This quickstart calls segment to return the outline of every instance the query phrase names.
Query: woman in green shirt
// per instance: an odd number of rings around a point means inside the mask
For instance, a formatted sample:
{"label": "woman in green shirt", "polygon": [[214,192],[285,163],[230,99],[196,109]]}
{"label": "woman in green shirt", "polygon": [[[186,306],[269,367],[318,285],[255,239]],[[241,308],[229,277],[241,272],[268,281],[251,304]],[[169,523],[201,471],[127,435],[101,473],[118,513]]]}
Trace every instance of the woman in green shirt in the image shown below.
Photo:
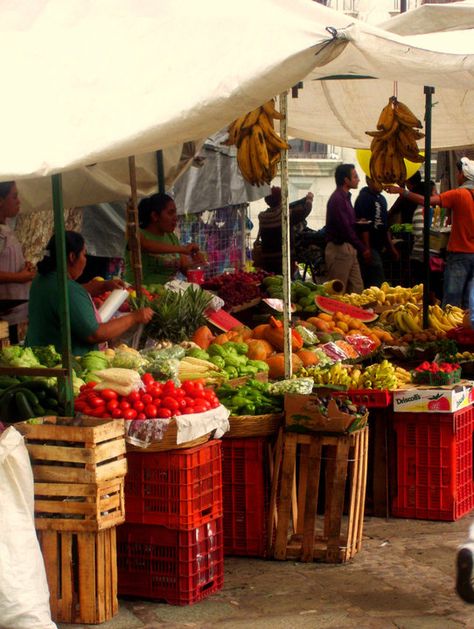
{"label": "woman in green shirt", "polygon": [[[102,323],[90,296],[117,287],[121,283],[114,280],[104,282],[92,281],[87,284],[81,285],[76,281],[83,273],[86,263],[86,250],[84,238],[78,232],[66,231],[65,236],[68,280],[67,285],[69,298],[72,350],[73,355],[82,355],[93,349],[97,349],[98,344],[120,336],[135,324],[148,323],[154,314],[151,308],[143,308],[117,318],[112,319],[106,323]],[[44,346],[52,343],[60,353],[62,347],[59,308],[59,296],[55,236],[50,239],[43,258],[37,265],[38,272],[33,281],[30,292],[28,329],[25,343],[29,346]]]}
{"label": "woman in green shirt", "polygon": [[[153,284],[164,284],[174,278],[179,271],[185,274],[187,270],[205,262],[204,258],[197,244],[181,245],[174,232],[177,225],[177,209],[174,201],[168,194],[157,193],[141,200],[138,207],[143,281],[144,285]],[[130,262],[129,250],[126,254],[126,266],[125,279],[131,283],[135,282]]]}

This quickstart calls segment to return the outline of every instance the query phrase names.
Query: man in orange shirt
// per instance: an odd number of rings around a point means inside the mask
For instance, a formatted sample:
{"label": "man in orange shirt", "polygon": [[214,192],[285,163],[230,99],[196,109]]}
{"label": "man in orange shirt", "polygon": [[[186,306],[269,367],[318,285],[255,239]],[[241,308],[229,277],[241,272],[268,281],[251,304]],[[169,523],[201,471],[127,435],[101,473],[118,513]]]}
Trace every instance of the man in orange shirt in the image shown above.
{"label": "man in orange shirt", "polygon": [[[469,293],[470,285],[474,278],[474,161],[464,157],[456,164],[458,188],[430,196],[430,206],[438,205],[450,209],[452,213],[451,217],[452,227],[447,249],[448,253],[444,281],[443,306],[449,304],[467,309],[469,305]],[[424,200],[423,196],[396,186],[386,186],[386,192],[397,193],[411,200],[423,204]]]}

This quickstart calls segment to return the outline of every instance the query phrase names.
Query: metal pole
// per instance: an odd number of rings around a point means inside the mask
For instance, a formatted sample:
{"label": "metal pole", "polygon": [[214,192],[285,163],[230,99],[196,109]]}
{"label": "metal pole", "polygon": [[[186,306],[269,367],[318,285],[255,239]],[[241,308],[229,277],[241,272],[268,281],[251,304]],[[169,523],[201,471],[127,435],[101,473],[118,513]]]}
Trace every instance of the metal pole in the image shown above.
{"label": "metal pole", "polygon": [[62,361],[63,367],[66,371],[66,376],[58,376],[58,388],[65,410],[66,416],[72,416],[74,400],[72,381],[72,350],[69,299],[68,290],[68,277],[66,256],[65,229],[62,189],[62,178],[60,174],[52,175],[52,190],[54,217],[55,244],[56,250],[60,327],[61,331]]}
{"label": "metal pole", "polygon": [[424,86],[425,100],[425,178],[424,201],[424,226],[423,230],[424,268],[423,309],[423,328],[429,328],[429,322],[430,277],[429,259],[430,257],[429,247],[430,227],[430,202],[431,190],[430,186],[431,174],[431,142],[432,120],[432,96],[435,90],[432,86]]}
{"label": "metal pole", "polygon": [[[290,222],[288,198],[288,154],[287,150],[281,150],[281,203],[282,257],[283,293],[283,312],[284,334],[285,378],[290,378],[292,374],[292,358],[291,332],[290,328],[291,320],[291,262],[290,239]],[[287,142],[287,104],[288,92],[282,92],[279,97],[280,111],[284,118],[280,121],[280,135],[283,140]]]}
{"label": "metal pole", "polygon": [[139,304],[142,291],[142,274],[141,251],[139,236],[139,220],[137,204],[136,164],[134,156],[129,156],[129,172],[131,191],[131,199],[130,203],[127,207],[127,238],[130,254],[130,258],[134,279],[134,284]]}
{"label": "metal pole", "polygon": [[157,182],[158,192],[165,193],[165,183],[164,166],[163,151],[161,150],[156,151],[157,171]]}
{"label": "metal pole", "polygon": [[240,219],[240,228],[242,237],[241,258],[241,268],[244,269],[247,260],[246,253],[246,233],[247,213],[247,209],[248,205],[242,204],[239,209]]}

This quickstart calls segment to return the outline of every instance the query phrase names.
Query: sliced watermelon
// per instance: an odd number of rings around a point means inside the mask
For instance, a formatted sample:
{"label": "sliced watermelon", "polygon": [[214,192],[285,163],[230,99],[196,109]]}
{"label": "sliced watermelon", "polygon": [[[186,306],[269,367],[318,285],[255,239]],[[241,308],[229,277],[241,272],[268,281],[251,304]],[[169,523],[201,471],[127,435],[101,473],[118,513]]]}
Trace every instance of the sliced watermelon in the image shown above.
{"label": "sliced watermelon", "polygon": [[343,313],[367,323],[374,321],[379,317],[373,310],[368,310],[334,299],[320,295],[316,295],[314,299],[316,305],[318,309],[327,313],[332,314],[338,312]]}

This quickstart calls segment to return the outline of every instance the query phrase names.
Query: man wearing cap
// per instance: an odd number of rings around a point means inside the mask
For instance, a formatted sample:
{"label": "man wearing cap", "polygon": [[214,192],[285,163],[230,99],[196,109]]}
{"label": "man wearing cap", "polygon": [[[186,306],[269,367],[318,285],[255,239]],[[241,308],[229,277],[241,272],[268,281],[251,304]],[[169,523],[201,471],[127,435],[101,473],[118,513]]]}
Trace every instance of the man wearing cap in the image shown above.
{"label": "man wearing cap", "polygon": [[[458,188],[430,196],[430,203],[433,207],[437,205],[451,210],[451,220],[452,226],[447,248],[448,253],[444,281],[443,306],[449,304],[467,309],[469,305],[469,288],[474,276],[474,162],[463,156],[457,164],[457,176]],[[397,193],[421,204],[424,203],[424,197],[397,186],[386,186],[386,192]]]}

